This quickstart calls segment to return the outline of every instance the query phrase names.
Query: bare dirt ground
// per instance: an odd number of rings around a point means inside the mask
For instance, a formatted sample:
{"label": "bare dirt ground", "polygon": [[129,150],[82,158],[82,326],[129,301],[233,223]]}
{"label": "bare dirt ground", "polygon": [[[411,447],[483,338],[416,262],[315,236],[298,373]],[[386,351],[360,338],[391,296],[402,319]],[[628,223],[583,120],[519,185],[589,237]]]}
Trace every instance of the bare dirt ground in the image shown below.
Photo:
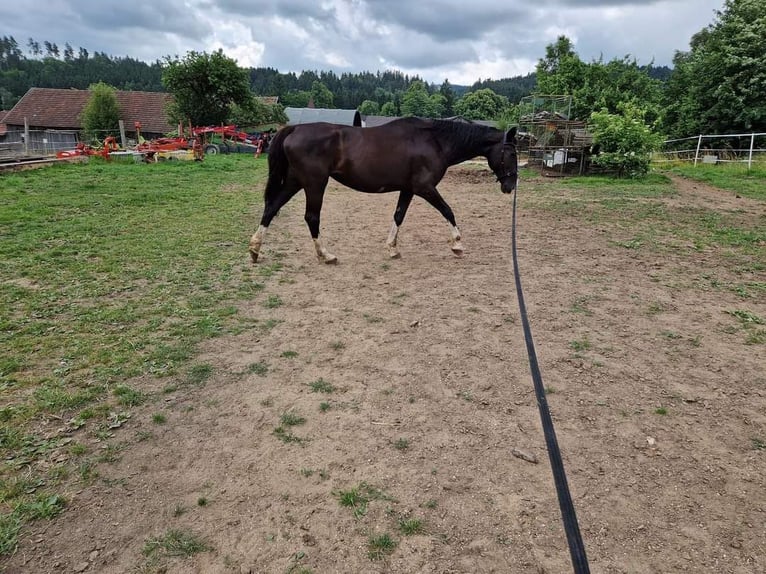
{"label": "bare dirt ground", "polygon": [[[5,567],[7,572],[332,573],[565,573],[571,567],[532,386],[514,289],[510,245],[511,200],[498,192],[491,174],[460,166],[448,173],[440,188],[456,212],[467,252],[461,259],[449,252],[447,226],[435,211],[416,198],[400,235],[402,260],[389,260],[384,246],[396,195],[370,197],[331,186],[323,209],[323,240],[340,259],[338,267],[317,264],[302,216],[300,197],[284,208],[267,237],[259,268],[275,269],[262,294],[242,304],[241,312],[266,324],[262,330],[211,340],[197,362],[213,367],[204,387],[185,386],[136,411],[117,437],[126,444],[115,463],[99,465],[100,478],[71,490],[66,512],[53,520],[35,523]],[[522,281],[539,360],[592,573],[766,572],[766,359],[763,344],[748,345],[731,310],[744,308],[766,318],[764,297],[744,299],[725,285],[742,281],[734,261],[718,249],[625,249],[632,232],[608,221],[594,225],[540,207],[535,191],[556,182],[521,181],[518,237]],[[736,215],[745,226],[763,225],[763,204],[678,179],[678,195],[664,200],[668,210],[697,205]],[[147,542],[173,530],[196,536],[211,549],[188,557],[145,553]],[[373,561],[369,539],[387,533],[397,546]],[[353,489],[369,502],[343,507],[339,498]],[[304,424],[281,425],[285,412],[305,419]],[[537,464],[512,455],[514,448],[538,458]],[[145,381],[145,390],[160,390],[168,381]],[[166,424],[151,424],[151,413],[164,413]],[[407,536],[400,527],[404,522],[417,532]]]}

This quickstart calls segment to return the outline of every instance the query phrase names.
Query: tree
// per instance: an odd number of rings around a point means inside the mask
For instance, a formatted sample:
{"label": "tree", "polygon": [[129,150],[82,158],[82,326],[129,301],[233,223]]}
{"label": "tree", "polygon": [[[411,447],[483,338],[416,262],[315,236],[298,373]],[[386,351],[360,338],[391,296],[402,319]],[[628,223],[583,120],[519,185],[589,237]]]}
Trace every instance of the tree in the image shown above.
{"label": "tree", "polygon": [[444,105],[443,116],[450,117],[454,115],[454,107],[456,99],[455,92],[448,80],[445,79],[440,88],[439,92],[444,99]]}
{"label": "tree", "polygon": [[358,111],[363,115],[380,115],[380,105],[375,101],[369,100],[365,100],[359,105]]}
{"label": "tree", "polygon": [[402,98],[400,108],[402,116],[413,116],[433,118],[441,116],[444,107],[443,96],[440,94],[429,95],[428,91],[424,82],[420,81],[415,81],[410,86]]}
{"label": "tree", "polygon": [[766,132],[766,57],[766,4],[761,0],[726,0],[722,11],[716,11],[716,21],[692,37],[689,53],[677,53],[674,59],[674,70],[669,80],[666,95],[666,110],[662,126],[673,138],[707,132],[721,133],[745,131]]}
{"label": "tree", "polygon": [[162,83],[175,98],[168,111],[173,122],[190,122],[194,125],[200,126],[227,123],[233,105],[247,106],[252,95],[249,86],[249,77],[247,71],[239,67],[235,60],[228,58],[221,49],[211,54],[190,51],[183,59],[166,57],[162,77]]}
{"label": "tree", "polygon": [[115,88],[104,83],[100,82],[89,87],[90,97],[81,114],[81,120],[84,132],[89,139],[96,140],[101,140],[110,135],[115,136],[119,134],[119,126],[120,112]]}
{"label": "tree", "polygon": [[476,120],[493,120],[498,119],[509,106],[508,98],[497,94],[488,88],[484,88],[473,92],[469,92],[459,99],[455,105],[455,112],[459,115],[467,119]]}
{"label": "tree", "polygon": [[574,50],[572,42],[565,36],[560,36],[555,43],[547,46],[545,58],[539,60],[536,68],[537,92],[542,94],[557,95],[573,95],[576,87],[582,84],[585,74],[586,64],[582,62]]}
{"label": "tree", "polygon": [[380,115],[388,117],[393,117],[398,115],[396,105],[393,101],[389,101],[384,103],[381,107],[380,111]]}
{"label": "tree", "polygon": [[275,123],[287,123],[288,119],[282,106],[278,104],[267,104],[257,97],[253,95],[243,105],[233,104],[230,111],[229,121],[239,126],[254,127],[264,124]]}
{"label": "tree", "polygon": [[326,108],[324,109],[334,108],[333,100],[334,100],[333,94],[323,82],[319,81],[313,81],[310,92],[310,96],[314,103],[314,107],[319,108]]}

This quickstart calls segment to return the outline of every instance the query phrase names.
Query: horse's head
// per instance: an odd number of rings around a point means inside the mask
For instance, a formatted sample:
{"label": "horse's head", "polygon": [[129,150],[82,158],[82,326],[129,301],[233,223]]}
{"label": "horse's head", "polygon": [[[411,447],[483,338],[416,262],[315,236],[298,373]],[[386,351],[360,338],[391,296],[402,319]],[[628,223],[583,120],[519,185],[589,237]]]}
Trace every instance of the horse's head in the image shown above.
{"label": "horse's head", "polygon": [[502,141],[493,146],[488,156],[488,162],[491,169],[492,169],[501,185],[501,191],[504,193],[511,193],[517,187],[518,165],[516,146],[516,126],[504,133]]}

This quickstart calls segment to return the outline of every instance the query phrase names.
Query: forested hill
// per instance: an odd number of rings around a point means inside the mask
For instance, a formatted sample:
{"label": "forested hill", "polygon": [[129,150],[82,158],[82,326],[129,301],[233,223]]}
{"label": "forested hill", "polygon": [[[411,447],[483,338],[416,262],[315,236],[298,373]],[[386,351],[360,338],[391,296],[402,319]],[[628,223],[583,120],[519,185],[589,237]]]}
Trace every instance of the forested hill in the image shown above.
{"label": "forested hill", "polygon": [[[121,90],[164,91],[162,80],[162,62],[158,60],[151,64],[128,57],[115,57],[102,52],[89,53],[84,47],[75,51],[68,43],[63,49],[50,42],[32,42],[23,50],[13,37],[2,36],[0,40],[0,109],[10,109],[31,87],[87,89],[91,84],[102,82]],[[257,95],[279,96],[283,102],[290,104],[290,95],[311,90],[314,82],[318,81],[325,85],[333,95],[334,107],[355,110],[364,100],[388,101],[405,92],[414,81],[422,81],[420,77],[406,75],[397,71],[346,73],[338,75],[331,71],[304,71],[300,73],[282,73],[272,68],[250,68],[251,87]],[[478,81],[472,86],[450,85],[456,96],[483,88],[488,88],[516,103],[522,96],[532,92],[535,84],[534,73],[523,77]],[[427,86],[431,92],[439,91],[440,85]]]}

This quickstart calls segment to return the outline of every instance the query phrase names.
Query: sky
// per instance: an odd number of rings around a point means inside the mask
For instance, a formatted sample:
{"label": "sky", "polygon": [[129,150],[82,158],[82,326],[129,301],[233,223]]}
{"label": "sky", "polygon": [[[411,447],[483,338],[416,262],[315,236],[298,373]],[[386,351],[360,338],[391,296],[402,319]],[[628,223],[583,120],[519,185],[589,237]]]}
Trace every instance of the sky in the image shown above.
{"label": "sky", "polygon": [[243,67],[272,67],[283,73],[307,70],[356,73],[394,70],[438,84],[470,85],[479,80],[508,78],[533,72],[547,45],[553,44],[560,35],[568,36],[582,61],[634,57],[640,64],[671,65],[676,51],[688,51],[691,36],[715,21],[717,10],[723,10],[724,0],[269,0],[40,0],[32,3],[4,0],[0,2],[0,36],[13,36],[26,54],[28,38],[55,43],[62,52],[68,42],[77,54],[80,48],[117,57],[129,57],[151,63],[168,57],[183,57],[190,51],[211,53],[219,49]]}

